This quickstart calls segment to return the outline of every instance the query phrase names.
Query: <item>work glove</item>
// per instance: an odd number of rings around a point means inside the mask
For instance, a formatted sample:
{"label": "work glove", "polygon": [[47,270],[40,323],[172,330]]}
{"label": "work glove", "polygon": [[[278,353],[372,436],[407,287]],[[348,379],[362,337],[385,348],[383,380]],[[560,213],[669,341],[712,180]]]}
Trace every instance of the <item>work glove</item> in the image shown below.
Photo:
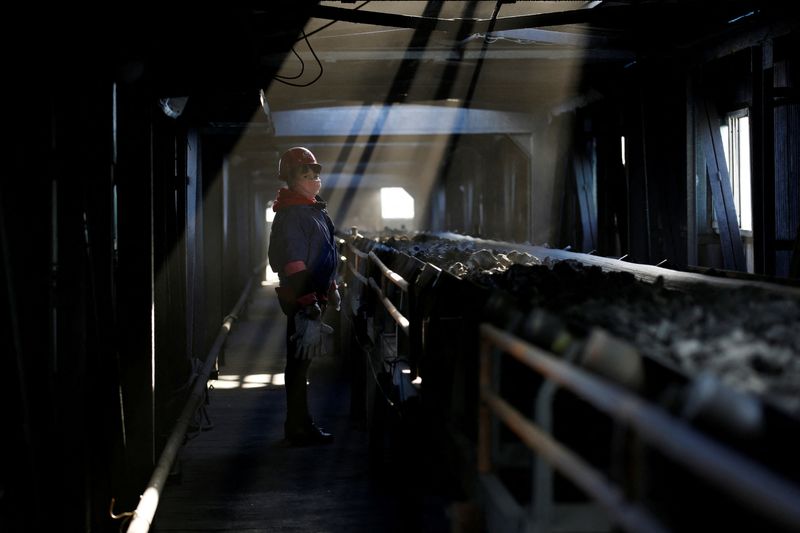
{"label": "work glove", "polygon": [[330,305],[332,305],[338,313],[341,309],[341,296],[339,290],[333,284],[328,293],[328,301]]}
{"label": "work glove", "polygon": [[326,353],[323,334],[332,334],[333,328],[322,322],[318,306],[310,306],[316,307],[316,312],[309,313],[307,309],[298,311],[295,315],[295,332],[290,339],[296,342],[295,357],[302,360],[309,360]]}

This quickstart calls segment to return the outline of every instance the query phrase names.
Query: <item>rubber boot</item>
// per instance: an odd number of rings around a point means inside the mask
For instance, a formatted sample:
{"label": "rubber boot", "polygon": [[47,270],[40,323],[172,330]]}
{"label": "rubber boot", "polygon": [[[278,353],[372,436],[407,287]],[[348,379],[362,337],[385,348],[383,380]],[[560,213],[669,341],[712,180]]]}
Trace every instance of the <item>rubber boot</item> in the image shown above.
{"label": "rubber boot", "polygon": [[286,441],[295,446],[300,446],[320,444],[327,444],[333,442],[334,436],[318,427],[313,421],[309,413],[307,398],[307,373],[311,361],[290,358],[287,362],[285,373],[285,381],[287,404],[287,417],[284,427]]}

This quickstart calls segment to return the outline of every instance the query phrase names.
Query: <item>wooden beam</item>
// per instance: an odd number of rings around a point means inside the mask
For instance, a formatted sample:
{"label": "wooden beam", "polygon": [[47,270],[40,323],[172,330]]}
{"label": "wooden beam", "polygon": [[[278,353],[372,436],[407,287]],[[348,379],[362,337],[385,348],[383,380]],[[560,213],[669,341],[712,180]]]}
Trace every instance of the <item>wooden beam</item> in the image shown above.
{"label": "wooden beam", "polygon": [[746,271],[746,264],[730,179],[720,133],[720,118],[713,103],[707,98],[702,98],[700,104],[703,108],[700,114],[701,119],[700,136],[706,161],[706,166],[708,182],[712,192],[712,201],[719,229],[724,268],[731,270]]}
{"label": "wooden beam", "polygon": [[582,239],[582,251],[589,252],[597,249],[597,220],[594,195],[592,193],[592,185],[594,177],[589,159],[581,146],[573,156],[573,167],[576,183],[576,189],[581,219]]}

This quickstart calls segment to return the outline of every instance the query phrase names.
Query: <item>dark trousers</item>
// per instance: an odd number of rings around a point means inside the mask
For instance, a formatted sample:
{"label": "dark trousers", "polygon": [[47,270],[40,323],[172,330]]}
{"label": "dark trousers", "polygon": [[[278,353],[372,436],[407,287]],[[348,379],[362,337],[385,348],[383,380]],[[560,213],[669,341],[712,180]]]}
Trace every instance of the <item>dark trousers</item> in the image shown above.
{"label": "dark trousers", "polygon": [[295,325],[294,316],[287,316],[286,344],[287,348],[287,358],[285,370],[285,383],[287,407],[286,428],[299,430],[307,426],[312,421],[309,413],[307,395],[307,376],[311,361],[295,358],[296,342],[290,339],[295,332]]}

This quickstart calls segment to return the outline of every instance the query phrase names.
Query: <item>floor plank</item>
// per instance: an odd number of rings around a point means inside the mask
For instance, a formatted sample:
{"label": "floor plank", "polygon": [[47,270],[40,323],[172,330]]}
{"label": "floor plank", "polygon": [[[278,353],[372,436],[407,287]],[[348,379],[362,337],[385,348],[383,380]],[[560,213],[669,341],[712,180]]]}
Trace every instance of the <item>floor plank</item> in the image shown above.
{"label": "floor plank", "polygon": [[350,393],[342,359],[327,356],[313,362],[309,379],[311,409],[317,423],[337,435],[335,443],[327,446],[289,447],[283,439],[285,396],[281,380],[285,356],[284,341],[285,317],[279,312],[273,289],[267,286],[256,289],[246,312],[236,323],[228,340],[220,380],[215,381],[207,411],[214,429],[199,433],[183,448],[179,460],[179,472],[165,488],[152,530],[164,532],[216,531],[259,532],[359,532],[448,531],[444,510],[427,504],[422,493],[408,483],[408,473],[398,472],[397,478],[390,472],[379,480],[369,469],[366,432],[355,427],[350,417]]}

